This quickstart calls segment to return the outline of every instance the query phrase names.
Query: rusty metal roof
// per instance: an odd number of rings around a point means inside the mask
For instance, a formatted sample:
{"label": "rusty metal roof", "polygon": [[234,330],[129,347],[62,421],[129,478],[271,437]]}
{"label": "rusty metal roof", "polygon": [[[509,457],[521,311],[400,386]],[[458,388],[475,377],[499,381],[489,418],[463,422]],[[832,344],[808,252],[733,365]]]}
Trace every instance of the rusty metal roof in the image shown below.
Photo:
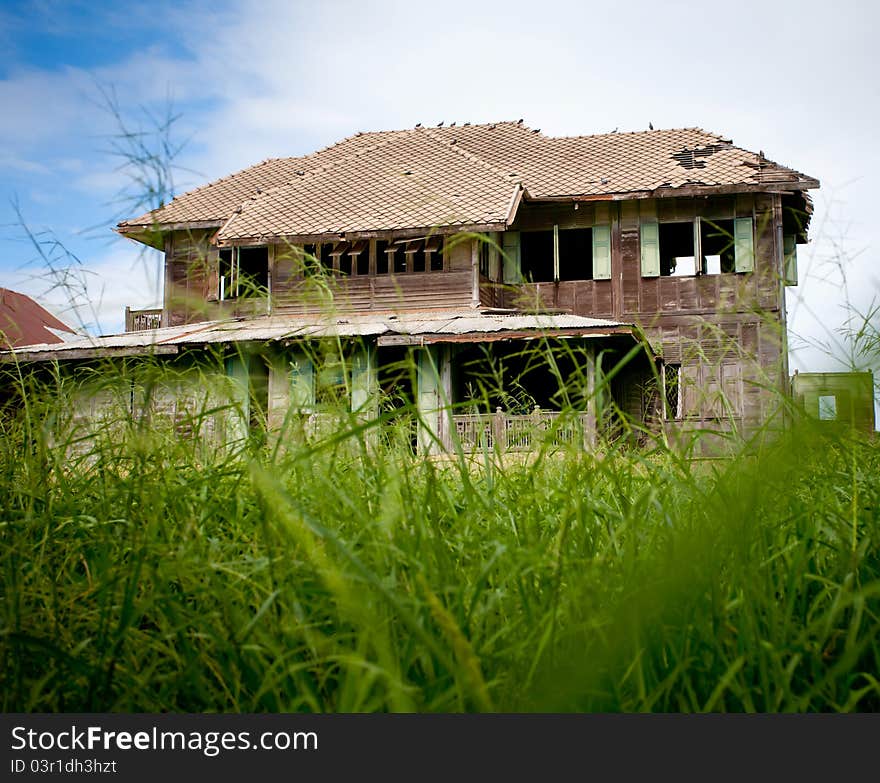
{"label": "rusty metal roof", "polygon": [[633,332],[633,325],[604,320],[564,314],[530,315],[486,313],[478,310],[432,316],[418,315],[353,316],[342,317],[272,316],[250,319],[216,321],[98,337],[85,336],[59,344],[32,345],[0,355],[3,360],[36,361],[55,359],[84,359],[116,356],[177,354],[182,348],[235,343],[291,342],[332,337],[352,338],[361,337],[377,339],[382,344],[418,344],[447,341],[478,341],[496,339],[519,339],[544,336],[600,336]]}
{"label": "rusty metal roof", "polygon": [[123,234],[153,225],[204,223],[221,226],[217,241],[229,243],[321,234],[489,224],[510,224],[520,188],[528,199],[590,198],[661,193],[689,187],[775,188],[802,189],[819,186],[815,179],[736,146],[721,136],[696,128],[566,137],[548,137],[517,122],[366,133],[348,138],[313,155],[267,161],[180,196],[161,209],[119,224]]}
{"label": "rusty metal roof", "polygon": [[74,330],[61,321],[28,296],[5,288],[0,288],[0,348],[17,347],[33,344],[56,344],[65,341],[65,335],[75,335]]}

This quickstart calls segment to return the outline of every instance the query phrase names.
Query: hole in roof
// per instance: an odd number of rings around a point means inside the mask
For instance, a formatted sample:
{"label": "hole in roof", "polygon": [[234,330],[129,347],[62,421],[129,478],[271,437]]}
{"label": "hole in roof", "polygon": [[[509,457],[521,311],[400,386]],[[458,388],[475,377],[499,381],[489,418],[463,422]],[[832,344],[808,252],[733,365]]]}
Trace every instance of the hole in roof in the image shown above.
{"label": "hole in roof", "polygon": [[672,154],[671,157],[681,166],[686,169],[705,168],[706,162],[704,159],[716,153],[725,148],[725,145],[717,144],[701,147],[689,148],[685,147],[680,151]]}

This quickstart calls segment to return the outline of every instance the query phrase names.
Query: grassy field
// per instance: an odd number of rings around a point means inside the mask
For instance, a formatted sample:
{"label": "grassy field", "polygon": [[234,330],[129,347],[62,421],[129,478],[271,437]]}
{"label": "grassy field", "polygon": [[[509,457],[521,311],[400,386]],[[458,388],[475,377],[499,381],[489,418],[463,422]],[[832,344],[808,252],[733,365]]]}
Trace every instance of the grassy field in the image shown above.
{"label": "grassy field", "polygon": [[279,453],[265,446],[204,456],[189,442],[131,428],[96,440],[93,454],[70,461],[68,444],[52,441],[35,400],[5,421],[0,448],[0,574],[0,706],[5,711],[859,711],[880,709],[880,448],[877,441],[799,426],[771,445],[734,460],[691,462],[661,448],[639,450],[605,445],[596,455],[574,449],[517,461],[497,457],[426,459],[395,443],[377,446],[362,431]]}

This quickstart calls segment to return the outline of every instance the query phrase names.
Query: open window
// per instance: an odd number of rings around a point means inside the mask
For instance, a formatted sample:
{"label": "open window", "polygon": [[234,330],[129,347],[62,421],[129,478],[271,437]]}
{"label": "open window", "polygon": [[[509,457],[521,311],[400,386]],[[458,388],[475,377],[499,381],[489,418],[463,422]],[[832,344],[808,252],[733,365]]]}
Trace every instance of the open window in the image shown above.
{"label": "open window", "polygon": [[543,230],[541,231],[525,231],[520,233],[520,256],[522,277],[528,282],[552,282],[554,278],[554,230]]}
{"label": "open window", "polygon": [[219,284],[218,299],[222,301],[264,294],[268,287],[268,247],[236,247],[221,249],[219,253]]}
{"label": "open window", "polygon": [[424,249],[426,260],[426,266],[431,272],[443,271],[444,267],[444,240],[442,236],[429,237],[425,240]]}
{"label": "open window", "polygon": [[660,223],[659,229],[660,276],[684,277],[697,275],[699,271],[696,262],[694,221],[686,222]]}
{"label": "open window", "polygon": [[702,257],[703,255],[703,273],[710,274],[733,273],[735,268],[734,220],[714,220],[702,218],[698,222]]}
{"label": "open window", "polygon": [[341,242],[336,244],[333,250],[334,262],[334,268],[340,276],[351,276],[353,271],[352,257],[349,252],[350,248],[350,243],[346,242]]}
{"label": "open window", "polygon": [[517,232],[509,231],[502,234],[504,282],[547,282],[581,280],[608,280],[611,276],[611,233],[609,224],[598,224],[590,228],[560,229],[557,225],[551,230]]}
{"label": "open window", "polygon": [[559,280],[588,280],[593,278],[593,229],[588,228],[584,229],[570,229],[558,231],[558,256]]}
{"label": "open window", "polygon": [[358,242],[353,243],[349,251],[349,255],[351,258],[351,266],[357,276],[367,276],[369,273],[370,256],[369,251],[369,242],[363,240]]}
{"label": "open window", "polygon": [[486,240],[480,240],[479,245],[479,275],[485,278],[490,278],[490,243]]}
{"label": "open window", "polygon": [[389,273],[390,265],[390,258],[389,253],[393,251],[393,247],[388,241],[378,241],[376,251],[376,273],[379,275],[385,275]]}
{"label": "open window", "polygon": [[643,221],[640,226],[641,240],[641,272],[643,277],[671,276],[676,277],[691,277],[695,275],[750,272],[754,269],[754,242],[752,218],[743,218],[714,220],[699,217],[692,221],[658,222],[654,220]]}

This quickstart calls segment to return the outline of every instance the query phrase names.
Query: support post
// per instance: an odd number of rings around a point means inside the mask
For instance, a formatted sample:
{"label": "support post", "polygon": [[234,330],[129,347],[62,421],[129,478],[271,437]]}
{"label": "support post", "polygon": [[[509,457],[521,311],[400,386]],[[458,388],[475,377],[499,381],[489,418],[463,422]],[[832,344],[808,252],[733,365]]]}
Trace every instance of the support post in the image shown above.
{"label": "support post", "polygon": [[419,418],[418,435],[419,448],[424,453],[430,454],[439,452],[443,448],[448,448],[450,427],[449,423],[451,400],[451,365],[449,347],[425,346],[418,352],[417,373],[418,388],[417,401]]}

